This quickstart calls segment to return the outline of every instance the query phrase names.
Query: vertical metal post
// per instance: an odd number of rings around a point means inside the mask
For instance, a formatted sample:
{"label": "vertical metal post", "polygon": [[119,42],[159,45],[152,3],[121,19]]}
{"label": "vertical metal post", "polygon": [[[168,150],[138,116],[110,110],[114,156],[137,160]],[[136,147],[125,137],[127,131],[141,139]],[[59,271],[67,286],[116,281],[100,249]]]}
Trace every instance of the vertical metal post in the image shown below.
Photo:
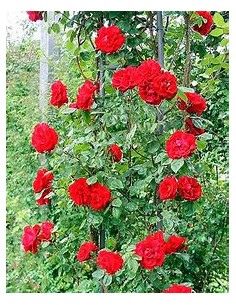
{"label": "vertical metal post", "polygon": [[[162,68],[164,68],[164,45],[163,41],[164,33],[163,24],[162,11],[158,11],[156,15],[157,19],[157,26],[158,46],[158,60]],[[158,108],[157,106],[156,121],[158,123],[157,136],[161,136],[163,133],[163,127],[162,122],[163,118],[163,114],[159,106]],[[163,217],[160,210],[157,211],[157,215],[161,221],[157,222],[157,230],[163,230]],[[160,203],[158,199],[156,198],[155,197],[156,204],[159,205]]]}
{"label": "vertical metal post", "polygon": [[[45,122],[47,119],[48,93],[49,84],[52,80],[52,67],[49,63],[49,59],[54,56],[55,52],[55,44],[54,37],[48,33],[48,24],[54,20],[54,12],[50,10],[47,14],[48,19],[47,23],[42,21],[40,27],[40,48],[42,52],[42,55],[40,59],[40,65],[39,88],[39,100],[40,118],[41,122]],[[41,154],[40,153],[39,158],[42,167],[46,167],[47,162],[45,155]]]}

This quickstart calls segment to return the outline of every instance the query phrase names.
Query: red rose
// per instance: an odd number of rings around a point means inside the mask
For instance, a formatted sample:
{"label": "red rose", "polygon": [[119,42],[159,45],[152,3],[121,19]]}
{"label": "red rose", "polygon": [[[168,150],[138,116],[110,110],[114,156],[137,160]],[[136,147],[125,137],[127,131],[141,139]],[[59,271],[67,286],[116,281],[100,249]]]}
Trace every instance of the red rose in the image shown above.
{"label": "red rose", "polygon": [[196,140],[194,136],[194,135],[186,133],[178,129],[175,133],[170,136],[166,143],[166,149],[168,157],[172,159],[178,159],[182,157],[186,158],[188,157],[195,151],[196,147]]}
{"label": "red rose", "polygon": [[44,241],[49,241],[51,238],[51,232],[54,227],[54,224],[49,221],[46,221],[41,224],[41,232],[39,236],[38,237],[39,240]]}
{"label": "red rose", "polygon": [[213,19],[210,13],[211,12],[205,11],[196,11],[197,14],[203,18],[202,24],[203,25],[199,26],[197,24],[193,26],[193,30],[198,32],[202,35],[207,35],[211,30],[211,28],[213,24]]}
{"label": "red rose", "polygon": [[155,89],[162,99],[172,99],[176,94],[178,89],[177,86],[177,80],[175,76],[169,72],[162,72],[154,81],[154,87]]}
{"label": "red rose", "polygon": [[162,101],[162,100],[161,96],[157,93],[154,87],[153,81],[146,81],[141,84],[140,84],[138,88],[138,92],[140,96],[146,103],[154,105],[160,105]]}
{"label": "red rose", "polygon": [[103,26],[98,30],[96,39],[95,40],[96,49],[97,49],[105,53],[113,53],[117,51],[121,48],[125,41],[125,37],[122,33],[119,27],[113,25],[107,27]]}
{"label": "red rose", "polygon": [[186,132],[190,133],[196,136],[203,134],[205,131],[204,129],[196,127],[193,122],[191,118],[186,118],[185,121],[185,128]]}
{"label": "red rose", "polygon": [[200,198],[202,194],[202,190],[201,186],[196,179],[191,177],[185,176],[178,178],[178,192],[179,194],[183,199],[192,201],[196,200]]}
{"label": "red rose", "polygon": [[45,189],[42,194],[40,198],[38,200],[37,198],[37,203],[40,205],[46,205],[50,203],[51,199],[47,197],[51,191],[51,189]]}
{"label": "red rose", "polygon": [[113,145],[110,145],[109,150],[110,151],[115,162],[120,162],[122,158],[123,154],[122,151],[118,145],[114,144],[111,144]]}
{"label": "red rose", "polygon": [[176,197],[177,191],[177,181],[175,177],[173,177],[167,176],[160,184],[159,186],[158,193],[160,197],[161,200],[173,199]]}
{"label": "red rose", "polygon": [[135,251],[135,253],[141,257],[142,258],[140,262],[140,263],[143,268],[151,270],[158,266],[162,266],[163,263],[165,258],[164,245],[165,241],[164,240],[163,234],[160,230],[160,232],[156,232],[155,234],[147,236],[145,239],[136,244]]}
{"label": "red rose", "polygon": [[153,105],[158,105],[162,102],[162,98],[156,90],[154,84],[154,79],[156,79],[161,73],[161,67],[158,62],[152,59],[149,59],[141,63],[141,65],[137,68],[138,74],[137,80],[138,88],[138,92],[141,98],[146,102]]}
{"label": "red rose", "polygon": [[[94,101],[94,94],[97,89],[98,89],[98,85],[89,80],[86,80],[84,83],[78,90],[76,105],[77,108],[81,109],[86,111],[91,110],[92,105]],[[74,106],[73,107],[74,109]]]}
{"label": "red rose", "polygon": [[26,11],[26,12],[28,15],[30,20],[36,22],[37,20],[41,20],[43,19],[43,15],[44,11]]}
{"label": "red rose", "polygon": [[55,81],[51,86],[51,99],[50,101],[51,105],[56,106],[59,108],[63,105],[63,104],[68,103],[67,90],[67,86],[66,86],[60,81]]}
{"label": "red rose", "polygon": [[99,183],[95,183],[95,184],[89,186],[90,196],[90,206],[96,211],[103,209],[104,207],[108,205],[108,204],[111,199],[111,193],[109,189],[105,186]]}
{"label": "red rose", "polygon": [[34,129],[31,140],[32,146],[40,153],[49,152],[53,150],[57,144],[58,142],[58,136],[55,130],[47,124],[45,123],[38,123],[34,128]]}
{"label": "red rose", "polygon": [[168,240],[165,244],[164,248],[165,252],[165,254],[171,254],[179,251],[185,248],[185,244],[187,241],[187,239],[183,237],[172,235],[171,235]]}
{"label": "red rose", "polygon": [[186,92],[185,94],[188,100],[188,105],[182,100],[179,97],[179,102],[180,102],[178,106],[180,110],[185,110],[189,113],[196,113],[200,116],[202,113],[202,112],[206,110],[207,106],[205,99],[203,98],[198,94],[194,92],[195,93]]}
{"label": "red rose", "polygon": [[39,193],[40,192],[44,189],[50,188],[52,185],[52,181],[54,177],[52,173],[46,169],[40,169],[39,171],[38,169],[37,175],[34,181],[33,182],[33,188],[35,193]]}
{"label": "red rose", "polygon": [[124,92],[128,90],[129,89],[133,89],[137,84],[137,74],[138,76],[137,68],[135,67],[130,66],[128,67],[117,71],[113,74],[112,81],[112,86],[122,92]]}
{"label": "red rose", "polygon": [[79,249],[77,254],[77,258],[79,262],[82,262],[86,260],[90,259],[91,253],[98,250],[98,247],[92,242],[86,242],[82,244]]}
{"label": "red rose", "polygon": [[161,292],[166,293],[191,293],[192,291],[193,290],[189,287],[182,285],[175,284],[173,285],[167,289],[166,289]]}
{"label": "red rose", "polygon": [[138,74],[139,82],[140,83],[150,80],[154,80],[156,78],[161,74],[161,68],[160,64],[156,61],[152,59],[149,59],[144,61],[138,66],[137,70]]}
{"label": "red rose", "polygon": [[103,269],[109,274],[113,274],[115,273],[123,267],[123,264],[124,262],[120,254],[104,250],[103,250],[98,253],[97,262],[98,266]]}
{"label": "red rose", "polygon": [[80,178],[78,179],[70,185],[68,189],[70,197],[74,202],[77,205],[89,205],[90,201],[90,195],[89,186],[87,183],[86,178]]}
{"label": "red rose", "polygon": [[36,253],[38,250],[38,245],[40,244],[40,240],[37,239],[37,237],[40,231],[40,226],[38,225],[34,225],[33,227],[29,226],[24,227],[24,231],[22,237],[22,245],[24,249],[25,252],[29,252]]}

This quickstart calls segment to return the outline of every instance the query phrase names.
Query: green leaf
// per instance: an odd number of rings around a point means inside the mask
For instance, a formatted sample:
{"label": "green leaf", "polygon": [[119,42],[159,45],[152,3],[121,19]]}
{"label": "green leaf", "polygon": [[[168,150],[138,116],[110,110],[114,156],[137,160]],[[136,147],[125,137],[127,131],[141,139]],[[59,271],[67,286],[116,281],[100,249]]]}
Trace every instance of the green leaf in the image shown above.
{"label": "green leaf", "polygon": [[115,206],[112,210],[112,213],[113,217],[117,218],[118,219],[120,217],[121,213],[121,209],[116,207]]}
{"label": "green leaf", "polygon": [[206,148],[207,144],[205,141],[203,141],[197,140],[197,149],[202,150],[204,150]]}
{"label": "green leaf", "polygon": [[121,199],[117,198],[112,201],[112,206],[116,207],[120,207],[122,204],[122,203]]}
{"label": "green leaf", "polygon": [[53,23],[51,27],[54,32],[56,33],[60,33],[60,27],[58,23]]}
{"label": "green leaf", "polygon": [[109,286],[112,282],[112,275],[108,274],[106,274],[103,279],[103,283],[105,286]]}
{"label": "green leaf", "polygon": [[137,126],[138,125],[134,124],[131,129],[129,133],[127,135],[127,140],[131,140],[133,138],[137,128]]}
{"label": "green leaf", "polygon": [[127,263],[128,268],[129,268],[132,273],[136,273],[139,267],[139,262],[138,264],[137,260],[135,260],[131,258],[130,258]]}
{"label": "green leaf", "polygon": [[211,140],[213,137],[213,135],[208,133],[203,133],[205,134],[200,135],[199,139],[202,141],[204,141]]}
{"label": "green leaf", "polygon": [[86,180],[89,185],[93,184],[97,182],[97,176],[92,176]]}
{"label": "green leaf", "polygon": [[178,172],[180,168],[184,165],[184,161],[181,157],[181,159],[176,159],[171,162],[171,169],[176,173]]}
{"label": "green leaf", "polygon": [[195,127],[200,128],[204,128],[204,125],[202,121],[200,120],[202,119],[195,118],[191,118]]}
{"label": "green leaf", "polygon": [[154,153],[159,149],[160,145],[159,141],[158,140],[155,140],[151,141],[149,144],[148,142],[148,146],[147,148],[148,152],[152,154]]}
{"label": "green leaf", "polygon": [[183,92],[194,92],[194,89],[186,87],[181,86],[177,88],[179,89],[179,90]]}
{"label": "green leaf", "polygon": [[105,87],[105,91],[109,94],[112,94],[117,91],[111,86],[113,85],[108,84],[110,85],[106,85]]}
{"label": "green leaf", "polygon": [[80,58],[84,61],[88,61],[90,58],[90,52],[84,51],[82,52],[80,52]]}
{"label": "green leaf", "polygon": [[223,17],[217,12],[216,12],[213,17],[213,20],[217,27],[224,27],[225,25],[225,23]]}
{"label": "green leaf", "polygon": [[115,178],[110,178],[109,181],[109,187],[112,189],[120,189],[124,188],[123,183],[119,180]]}
{"label": "green leaf", "polygon": [[222,35],[223,33],[223,29],[218,28],[213,30],[210,32],[211,37],[212,36],[217,37]]}
{"label": "green leaf", "polygon": [[74,47],[75,46],[74,43],[69,40],[66,42],[66,47],[70,52]]}
{"label": "green leaf", "polygon": [[177,96],[183,100],[185,102],[187,102],[188,98],[187,100],[187,97],[183,91],[179,89],[177,95]]}
{"label": "green leaf", "polygon": [[101,269],[100,269],[98,270],[97,270],[92,273],[92,277],[98,280],[102,278],[103,278],[103,277],[105,273],[105,271]]}

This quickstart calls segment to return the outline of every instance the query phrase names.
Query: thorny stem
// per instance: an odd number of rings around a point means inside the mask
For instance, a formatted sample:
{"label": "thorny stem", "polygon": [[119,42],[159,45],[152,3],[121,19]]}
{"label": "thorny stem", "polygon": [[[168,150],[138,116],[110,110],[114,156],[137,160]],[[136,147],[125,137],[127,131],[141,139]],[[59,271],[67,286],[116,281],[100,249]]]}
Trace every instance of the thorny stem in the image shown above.
{"label": "thorny stem", "polygon": [[185,12],[184,14],[185,26],[185,33],[186,51],[186,59],[184,71],[184,75],[183,86],[189,87],[190,85],[190,78],[191,60],[191,56],[190,58],[191,53],[191,49],[190,32],[190,17],[189,13]]}

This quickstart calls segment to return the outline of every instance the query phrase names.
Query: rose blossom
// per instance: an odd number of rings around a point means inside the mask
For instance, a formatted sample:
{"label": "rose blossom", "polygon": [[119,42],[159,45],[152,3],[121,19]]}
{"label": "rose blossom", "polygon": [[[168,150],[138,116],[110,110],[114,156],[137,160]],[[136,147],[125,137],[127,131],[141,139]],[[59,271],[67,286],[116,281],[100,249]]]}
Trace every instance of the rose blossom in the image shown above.
{"label": "rose blossom", "polygon": [[158,193],[160,197],[161,200],[173,199],[176,197],[177,191],[177,181],[175,177],[173,177],[167,176],[160,184],[159,186]]}
{"label": "rose blossom", "polygon": [[186,247],[185,244],[187,241],[187,239],[183,237],[179,236],[171,235],[166,243],[165,242],[164,248],[165,254],[171,254],[180,251]]}
{"label": "rose blossom", "polygon": [[202,194],[202,190],[201,186],[195,178],[190,177],[186,176],[181,176],[183,177],[178,178],[178,192],[181,197],[186,200],[192,201],[196,200],[200,198]]}
{"label": "rose blossom", "polygon": [[91,253],[98,250],[98,247],[92,242],[84,242],[80,247],[77,253],[77,260],[80,262],[82,262],[86,260],[90,259]]}
{"label": "rose blossom", "polygon": [[118,145],[114,144],[111,144],[113,145],[110,145],[109,150],[110,151],[115,162],[120,162],[122,158],[123,154],[122,151]]}
{"label": "rose blossom", "polygon": [[135,253],[141,257],[140,265],[144,268],[149,270],[153,269],[158,266],[162,266],[163,263],[165,258],[164,245],[165,241],[164,240],[163,233],[164,232],[160,231],[152,235],[147,236],[145,239],[136,244],[135,249]]}
{"label": "rose blossom", "polygon": [[42,168],[44,169],[39,169],[36,176],[35,180],[33,182],[33,188],[35,193],[39,193],[40,192],[44,189],[50,188],[52,185],[52,181],[54,177],[52,173],[46,169]]}
{"label": "rose blossom", "polygon": [[183,285],[175,284],[169,287],[169,288],[162,291],[164,293],[192,293],[192,289],[189,287]]}
{"label": "rose blossom", "polygon": [[41,15],[45,12],[43,11],[26,11],[26,12],[28,15],[30,20],[34,22],[38,21],[36,20],[41,20],[43,19],[43,15]]}
{"label": "rose blossom", "polygon": [[180,130],[177,130],[176,132],[172,134],[166,142],[166,149],[168,157],[172,159],[178,159],[182,157],[186,158],[188,157],[195,151],[196,147],[196,140],[194,136],[194,135],[186,133]]}
{"label": "rose blossom", "polygon": [[193,134],[195,136],[197,136],[202,134],[206,131],[204,129],[196,127],[193,122],[191,118],[190,119],[189,117],[185,119],[185,128],[186,132]]}
{"label": "rose blossom", "polygon": [[189,92],[186,92],[185,94],[187,98],[187,100],[188,106],[180,97],[179,100],[179,104],[178,106],[180,110],[185,110],[189,113],[196,113],[200,116],[202,113],[202,112],[206,110],[207,106],[205,99],[198,94],[194,92],[193,93]]}
{"label": "rose blossom", "polygon": [[[82,86],[78,89],[77,99],[76,102],[76,108],[78,108],[87,111],[91,110],[92,105],[94,101],[94,94],[97,89],[98,89],[98,85],[89,80],[86,80]],[[74,108],[75,108],[75,105],[73,104],[72,104],[68,107]],[[71,106],[73,105],[73,107]]]}
{"label": "rose blossom", "polygon": [[193,30],[198,32],[202,35],[208,35],[211,30],[211,28],[213,24],[213,19],[210,13],[211,12],[205,11],[196,11],[196,13],[204,19],[206,20],[202,20],[202,24],[203,25],[199,26],[197,24],[193,26]]}
{"label": "rose blossom", "polygon": [[117,71],[113,74],[112,81],[112,86],[122,92],[124,92],[130,89],[133,89],[137,84],[137,80],[138,70],[137,68],[132,66],[128,66],[128,67]]}
{"label": "rose blossom", "polygon": [[68,189],[70,197],[74,202],[77,205],[89,205],[90,201],[90,195],[89,186],[87,183],[86,178],[80,178],[78,179],[70,185]]}
{"label": "rose blossom", "polygon": [[90,198],[90,206],[96,211],[100,210],[107,206],[111,199],[111,193],[109,189],[105,186],[97,182],[98,183],[93,184],[89,186]]}
{"label": "rose blossom", "polygon": [[124,262],[120,254],[105,250],[101,250],[98,254],[97,261],[98,266],[103,269],[108,273],[106,274],[113,274],[115,273],[123,267],[123,264]]}
{"label": "rose blossom", "polygon": [[121,48],[125,41],[125,37],[122,33],[120,28],[114,25],[112,25],[107,27],[103,26],[98,30],[96,39],[95,40],[96,49],[101,51],[105,53],[113,53],[117,51]]}
{"label": "rose blossom", "polygon": [[36,150],[36,151],[40,153],[49,152],[53,150],[57,144],[58,142],[58,136],[55,130],[47,124],[45,123],[38,123],[34,128],[31,140],[32,145]]}
{"label": "rose blossom", "polygon": [[63,104],[68,103],[67,90],[67,86],[66,86],[60,81],[55,81],[51,86],[51,95],[50,104],[59,108],[63,105]]}
{"label": "rose blossom", "polygon": [[172,99],[176,94],[178,90],[177,84],[177,80],[175,76],[169,72],[162,72],[154,81],[154,87],[157,92],[161,98],[162,99]]}

